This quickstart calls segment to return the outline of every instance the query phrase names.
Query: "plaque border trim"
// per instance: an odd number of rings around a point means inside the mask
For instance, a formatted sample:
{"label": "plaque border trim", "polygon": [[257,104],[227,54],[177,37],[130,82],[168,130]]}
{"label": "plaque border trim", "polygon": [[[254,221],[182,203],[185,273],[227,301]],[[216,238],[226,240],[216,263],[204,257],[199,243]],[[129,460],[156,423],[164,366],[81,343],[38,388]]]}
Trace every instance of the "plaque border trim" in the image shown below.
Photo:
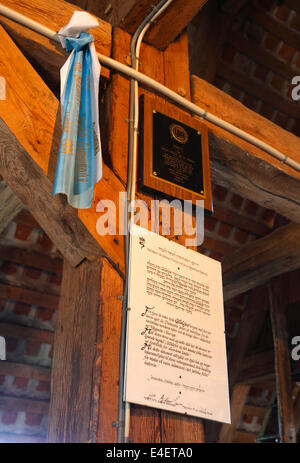
{"label": "plaque border trim", "polygon": [[[168,102],[156,99],[147,95],[142,95],[140,99],[141,103],[141,109],[140,116],[142,120],[141,126],[140,145],[141,166],[142,186],[181,200],[191,200],[195,205],[197,200],[204,200],[204,207],[209,213],[213,211],[209,158],[208,135],[208,129],[200,120],[188,115],[183,111]],[[204,194],[199,193],[154,175],[153,174],[153,113],[155,111],[173,119],[175,122],[182,123],[196,130],[201,135],[202,147],[202,165]]]}

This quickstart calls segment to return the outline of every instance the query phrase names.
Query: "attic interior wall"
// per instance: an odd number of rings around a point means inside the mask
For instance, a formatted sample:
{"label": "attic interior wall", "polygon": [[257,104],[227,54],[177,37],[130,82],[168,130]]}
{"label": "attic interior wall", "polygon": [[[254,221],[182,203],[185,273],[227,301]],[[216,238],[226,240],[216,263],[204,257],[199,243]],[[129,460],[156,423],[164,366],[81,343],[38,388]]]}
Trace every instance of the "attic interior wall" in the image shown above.
{"label": "attic interior wall", "polygon": [[[222,221],[212,216],[205,219],[205,232],[206,240],[199,251],[218,260],[241,246],[259,238],[256,234]],[[8,260],[0,260],[0,282],[15,286],[23,286],[59,296],[61,274],[45,272],[41,269],[15,263]],[[287,222],[285,218],[277,216],[274,212],[263,208],[218,185],[213,185],[214,202],[221,207],[232,212],[264,225],[267,233]],[[57,312],[8,300],[0,300],[0,321],[13,325],[30,326],[35,328],[54,332]],[[1,235],[0,242],[1,246],[14,246],[27,249],[34,249],[53,258],[59,255],[37,224],[24,223],[22,216],[15,219]],[[274,382],[266,382],[251,386],[244,412],[238,425],[235,440],[242,441],[246,438],[252,439],[260,432],[263,417],[262,409],[257,416],[249,405],[263,407],[271,398]],[[2,432],[44,440],[46,433],[46,415],[13,410],[0,409],[0,442]],[[0,394],[16,397],[42,400],[48,402],[50,395],[50,390],[46,380],[33,383],[25,378],[9,375],[4,377],[0,375]],[[50,368],[52,351],[51,346],[36,346],[34,341],[25,343],[21,339],[11,338],[8,343],[8,360]],[[298,125],[289,119],[285,125],[283,116],[275,107],[270,114],[264,104],[220,77],[217,72],[214,82],[215,85],[239,99],[245,104],[299,136]],[[229,351],[238,330],[240,318],[245,306],[245,294],[225,304],[225,315],[227,338],[227,346]],[[236,58],[236,54],[229,51],[225,44],[222,59],[228,64],[237,65],[239,69],[251,69],[251,76],[260,75],[258,70],[253,71],[253,64],[248,62],[244,67],[239,64],[247,61],[242,57]],[[258,349],[262,351],[269,347],[270,335],[267,319],[261,333],[248,349],[252,352]],[[55,93],[58,94],[57,85],[49,83]],[[88,9],[89,2],[85,5],[77,1],[80,6]],[[278,53],[285,47],[279,44]],[[284,22],[292,21],[292,17],[288,17]],[[272,10],[275,16],[279,10]],[[263,44],[269,41],[264,37]]]}

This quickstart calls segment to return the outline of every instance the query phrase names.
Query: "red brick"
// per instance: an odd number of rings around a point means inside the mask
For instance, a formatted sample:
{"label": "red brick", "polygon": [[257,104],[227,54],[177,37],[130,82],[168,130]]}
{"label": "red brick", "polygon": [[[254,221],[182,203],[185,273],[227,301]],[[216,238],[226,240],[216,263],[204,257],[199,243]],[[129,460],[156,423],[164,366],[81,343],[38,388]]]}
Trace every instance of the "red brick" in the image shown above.
{"label": "red brick", "polygon": [[18,224],[17,223],[15,234],[15,238],[24,241],[26,241],[30,234],[32,230],[31,228],[24,225]]}
{"label": "red brick", "polygon": [[28,304],[16,302],[14,306],[14,313],[16,313],[18,315],[28,315],[31,309],[31,308],[30,304]]}
{"label": "red brick", "polygon": [[256,387],[252,387],[250,392],[250,396],[254,398],[258,398],[262,396],[262,394],[263,390],[260,388]]}
{"label": "red brick", "polygon": [[269,72],[270,71],[266,68],[265,67],[256,65],[255,68],[255,70],[253,76],[257,79],[264,82],[266,81],[267,76]]}
{"label": "red brick", "polygon": [[10,262],[6,261],[3,261],[1,267],[1,272],[7,275],[12,275],[16,273],[18,269],[18,267]]}
{"label": "red brick", "polygon": [[243,95],[243,92],[239,89],[238,88],[233,86],[234,85],[231,85],[229,90],[229,94],[234,98],[237,100],[241,100]]}
{"label": "red brick", "polygon": [[48,321],[51,320],[54,314],[54,311],[49,309],[41,308],[37,310],[37,318],[44,321]]}
{"label": "red brick", "polygon": [[6,337],[5,339],[6,341],[6,348],[7,352],[12,352],[16,350],[18,342],[19,341],[15,338]]}
{"label": "red brick", "polygon": [[[271,80],[270,83],[273,88],[280,92],[282,92],[284,88],[285,80],[281,77],[278,75],[273,75]],[[274,103],[276,104],[276,99]]]}
{"label": "red brick", "polygon": [[38,243],[45,251],[49,251],[52,249],[53,245],[53,244],[49,237],[44,233],[43,233],[39,235],[38,239]]}
{"label": "red brick", "polygon": [[220,225],[218,229],[218,235],[222,236],[224,238],[228,238],[231,233],[232,229],[233,228],[229,225],[224,223],[220,223]]}
{"label": "red brick", "polygon": [[284,43],[283,43],[280,48],[279,53],[278,51],[278,56],[282,59],[287,63],[291,63],[292,60],[295,55],[296,51],[294,48]]}
{"label": "red brick", "polygon": [[235,48],[228,44],[225,44],[222,51],[222,57],[224,61],[230,64],[232,64],[234,60],[234,58],[237,52]]}
{"label": "red brick", "polygon": [[248,200],[245,205],[244,207],[244,211],[249,215],[255,216],[257,214],[258,208],[259,208],[257,204],[252,201],[250,201]]}
{"label": "red brick", "polygon": [[13,385],[19,389],[26,389],[28,384],[29,380],[28,378],[15,377],[14,380]]}
{"label": "red brick", "polygon": [[50,382],[46,381],[41,381],[41,379],[36,387],[36,390],[40,392],[50,391]]}
{"label": "red brick", "polygon": [[298,32],[300,32],[300,14],[296,13],[293,18],[292,18],[290,23],[290,27],[294,29]]}
{"label": "red brick", "polygon": [[224,87],[226,83],[226,81],[219,77],[216,77],[214,80],[214,86],[215,86],[220,89],[223,90]]}
{"label": "red brick", "polygon": [[3,299],[0,299],[0,312],[5,310],[6,304],[7,301]]}
{"label": "red brick", "polygon": [[24,270],[24,275],[32,279],[37,280],[40,278],[42,271],[31,267],[26,267]]}
{"label": "red brick", "polygon": [[280,5],[276,8],[275,15],[276,19],[280,20],[282,22],[286,22],[289,16],[291,10],[290,9],[287,5],[283,4],[281,5]]}
{"label": "red brick", "polygon": [[239,243],[241,244],[245,244],[247,242],[249,235],[248,233],[242,230],[238,229],[234,232],[234,234],[233,238]]}
{"label": "red brick", "polygon": [[205,217],[204,221],[205,225],[205,230],[212,231],[214,230],[218,222],[217,220],[212,217]]}
{"label": "red brick", "polygon": [[35,414],[26,412],[26,416],[25,423],[30,426],[39,426],[41,423],[43,416],[42,414]]}
{"label": "red brick", "polygon": [[254,416],[243,414],[242,417],[242,421],[248,424],[252,423],[253,417]]}
{"label": "red brick", "polygon": [[30,356],[34,356],[38,355],[41,347],[41,345],[39,341],[31,340],[33,339],[28,339],[26,343],[25,354]]}
{"label": "red brick", "polygon": [[278,112],[277,114],[274,122],[283,128],[286,129],[289,121],[289,116],[288,116],[285,114]]}
{"label": "red brick", "polygon": [[4,410],[2,416],[2,423],[5,425],[11,425],[15,423],[17,418],[18,412],[14,411],[12,411]]}
{"label": "red brick", "polygon": [[268,119],[272,119],[272,117],[274,113],[274,108],[268,104],[264,102],[263,101],[260,107],[259,113],[263,116]]}
{"label": "red brick", "polygon": [[264,46],[266,49],[271,51],[274,52],[276,51],[278,46],[280,42],[280,40],[276,37],[271,34],[268,33],[265,38],[264,41]]}
{"label": "red brick", "polygon": [[240,209],[241,206],[244,200],[243,198],[235,194],[233,194],[231,199],[230,202],[232,206],[236,209]]}
{"label": "red brick", "polygon": [[219,185],[216,185],[213,190],[213,198],[219,201],[224,201],[226,198],[228,191],[223,187]]}
{"label": "red brick", "polygon": [[56,284],[54,285],[60,286],[62,281],[62,275],[56,274],[51,274],[49,280],[51,284]]}
{"label": "red brick", "polygon": [[210,251],[209,253],[209,257],[210,257],[215,260],[219,261],[221,260],[223,256],[220,254],[214,251]]}

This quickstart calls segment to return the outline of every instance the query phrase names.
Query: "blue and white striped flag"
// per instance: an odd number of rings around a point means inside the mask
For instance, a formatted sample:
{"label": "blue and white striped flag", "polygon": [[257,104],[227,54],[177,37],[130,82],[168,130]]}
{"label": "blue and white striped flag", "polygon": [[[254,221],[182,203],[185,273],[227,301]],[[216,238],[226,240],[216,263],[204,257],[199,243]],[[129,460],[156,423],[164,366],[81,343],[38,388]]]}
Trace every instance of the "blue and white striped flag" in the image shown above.
{"label": "blue and white striped flag", "polygon": [[72,52],[61,70],[61,96],[62,118],[62,131],[53,190],[53,195],[60,193],[66,194],[69,202],[73,207],[83,209],[90,208],[92,204],[94,185],[102,178],[101,144],[100,140],[98,104],[100,69],[100,65],[96,53],[92,35],[86,32],[91,28],[98,26],[97,20],[91,15],[85,12],[76,11],[68,24],[58,32],[63,47]]}

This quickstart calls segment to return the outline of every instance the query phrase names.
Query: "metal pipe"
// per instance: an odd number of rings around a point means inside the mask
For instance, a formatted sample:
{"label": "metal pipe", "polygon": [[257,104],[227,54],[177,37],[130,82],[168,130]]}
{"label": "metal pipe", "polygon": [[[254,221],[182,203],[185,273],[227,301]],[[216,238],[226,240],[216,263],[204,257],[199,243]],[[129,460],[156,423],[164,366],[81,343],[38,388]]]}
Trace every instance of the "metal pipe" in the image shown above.
{"label": "metal pipe", "polygon": [[[135,78],[131,78],[130,83],[129,112],[129,136],[128,151],[127,184],[127,224],[130,225],[134,215],[133,209],[128,207],[135,199],[136,194],[137,166],[137,152],[139,117],[138,82]],[[129,261],[129,255],[130,235],[129,230],[125,237],[125,252],[126,280],[125,284],[126,290],[126,299],[124,294],[121,333],[120,365],[119,392],[119,423],[124,423],[124,436],[121,435],[123,426],[118,428],[118,442],[121,442],[123,437],[125,443],[129,441],[130,422],[130,404],[123,402],[125,374],[126,347],[127,316]],[[130,46],[131,62],[131,67],[136,73],[138,70],[141,44],[145,34],[151,25],[174,0],[162,0],[152,10],[142,22],[132,37]]]}
{"label": "metal pipe", "polygon": [[[300,163],[288,157],[268,144],[263,142],[257,138],[211,114],[205,110],[187,100],[158,82],[135,70],[113,59],[99,53],[97,55],[101,64],[134,79],[152,89],[190,113],[198,116],[250,143],[274,157],[294,170],[300,173]],[[0,5],[0,14],[25,26],[47,37],[52,40],[59,42],[58,35],[52,30],[1,4]]]}

